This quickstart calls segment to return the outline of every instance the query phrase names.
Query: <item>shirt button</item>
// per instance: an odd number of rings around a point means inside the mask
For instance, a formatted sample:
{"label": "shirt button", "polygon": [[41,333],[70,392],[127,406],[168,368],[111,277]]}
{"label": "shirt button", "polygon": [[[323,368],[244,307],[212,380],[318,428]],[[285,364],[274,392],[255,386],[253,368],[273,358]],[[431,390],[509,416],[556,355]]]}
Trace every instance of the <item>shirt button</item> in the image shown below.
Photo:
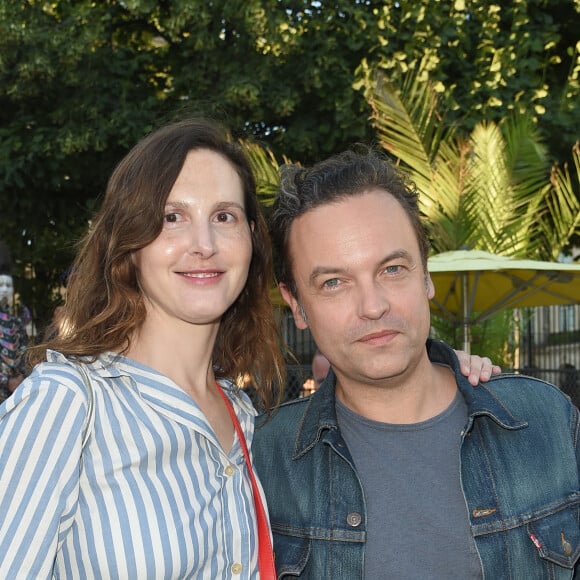
{"label": "shirt button", "polygon": [[360,514],[356,512],[352,512],[347,515],[347,523],[352,527],[358,527],[361,523],[362,522],[362,518]]}
{"label": "shirt button", "polygon": [[232,574],[239,575],[242,571],[243,567],[242,564],[238,563],[234,563],[231,567],[231,570]]}
{"label": "shirt button", "polygon": [[235,473],[236,472],[236,468],[232,465],[228,465],[225,469],[225,472],[227,476],[233,476]]}

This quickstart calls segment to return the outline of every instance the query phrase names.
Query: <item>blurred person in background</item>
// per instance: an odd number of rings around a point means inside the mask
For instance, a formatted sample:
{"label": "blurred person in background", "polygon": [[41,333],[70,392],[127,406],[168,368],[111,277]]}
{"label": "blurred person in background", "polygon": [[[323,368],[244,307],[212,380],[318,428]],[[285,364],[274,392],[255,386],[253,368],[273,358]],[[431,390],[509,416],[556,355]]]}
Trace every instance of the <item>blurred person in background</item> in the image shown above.
{"label": "blurred person in background", "polygon": [[13,275],[5,269],[0,272],[0,403],[8,398],[25,377],[25,364],[24,353],[28,344],[27,326],[30,322],[31,318],[29,310],[15,300]]}
{"label": "blurred person in background", "polygon": [[316,348],[315,354],[313,356],[311,364],[311,370],[312,376],[304,382],[303,387],[302,396],[307,396],[315,392],[326,377],[330,368],[330,364],[327,358]]}

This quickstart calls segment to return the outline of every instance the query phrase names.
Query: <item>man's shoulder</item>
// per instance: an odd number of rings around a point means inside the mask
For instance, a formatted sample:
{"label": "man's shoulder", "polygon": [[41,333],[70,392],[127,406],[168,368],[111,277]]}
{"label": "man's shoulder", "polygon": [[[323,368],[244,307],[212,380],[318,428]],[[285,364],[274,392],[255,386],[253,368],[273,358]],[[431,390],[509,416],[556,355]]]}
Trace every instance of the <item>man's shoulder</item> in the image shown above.
{"label": "man's shoulder", "polygon": [[556,385],[535,377],[523,374],[510,372],[506,372],[492,375],[488,381],[480,384],[492,390],[509,392],[515,389],[525,389],[529,392],[539,392],[549,393],[553,395],[559,396],[563,394]]}
{"label": "man's shoulder", "polygon": [[513,373],[502,373],[491,377],[488,382],[480,384],[475,390],[481,389],[488,392],[504,406],[513,410],[522,412],[536,409],[544,413],[568,413],[574,408],[568,396],[555,385],[534,377]]}
{"label": "man's shoulder", "polygon": [[274,432],[278,435],[282,430],[287,431],[295,431],[298,427],[305,412],[311,401],[311,396],[308,397],[295,399],[284,403],[275,409],[269,414],[262,414],[256,420],[256,432],[255,436],[258,437]]}

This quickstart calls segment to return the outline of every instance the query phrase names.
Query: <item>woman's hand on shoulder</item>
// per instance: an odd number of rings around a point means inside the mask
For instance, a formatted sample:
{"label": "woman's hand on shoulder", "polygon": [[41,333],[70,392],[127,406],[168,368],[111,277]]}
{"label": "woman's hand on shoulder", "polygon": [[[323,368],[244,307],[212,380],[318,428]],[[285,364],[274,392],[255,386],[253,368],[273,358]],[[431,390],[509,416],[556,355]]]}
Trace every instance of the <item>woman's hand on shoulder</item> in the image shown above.
{"label": "woman's hand on shoulder", "polygon": [[501,368],[497,365],[493,364],[490,358],[476,355],[472,355],[460,350],[455,350],[460,364],[460,369],[462,374],[467,377],[470,383],[475,386],[480,382],[485,382],[489,380],[492,375],[501,373]]}

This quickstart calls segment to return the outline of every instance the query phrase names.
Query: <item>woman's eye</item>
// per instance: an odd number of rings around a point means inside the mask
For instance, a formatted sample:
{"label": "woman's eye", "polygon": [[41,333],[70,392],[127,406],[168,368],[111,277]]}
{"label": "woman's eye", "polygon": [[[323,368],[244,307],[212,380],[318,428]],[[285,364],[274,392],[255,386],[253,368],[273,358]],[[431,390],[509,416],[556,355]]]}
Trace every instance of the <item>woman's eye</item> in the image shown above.
{"label": "woman's eye", "polygon": [[227,223],[234,220],[236,218],[235,217],[232,213],[228,212],[221,212],[216,215],[216,217],[217,221],[221,223]]}
{"label": "woman's eye", "polygon": [[175,223],[178,221],[179,217],[177,213],[166,213],[164,217],[165,222],[170,223]]}

